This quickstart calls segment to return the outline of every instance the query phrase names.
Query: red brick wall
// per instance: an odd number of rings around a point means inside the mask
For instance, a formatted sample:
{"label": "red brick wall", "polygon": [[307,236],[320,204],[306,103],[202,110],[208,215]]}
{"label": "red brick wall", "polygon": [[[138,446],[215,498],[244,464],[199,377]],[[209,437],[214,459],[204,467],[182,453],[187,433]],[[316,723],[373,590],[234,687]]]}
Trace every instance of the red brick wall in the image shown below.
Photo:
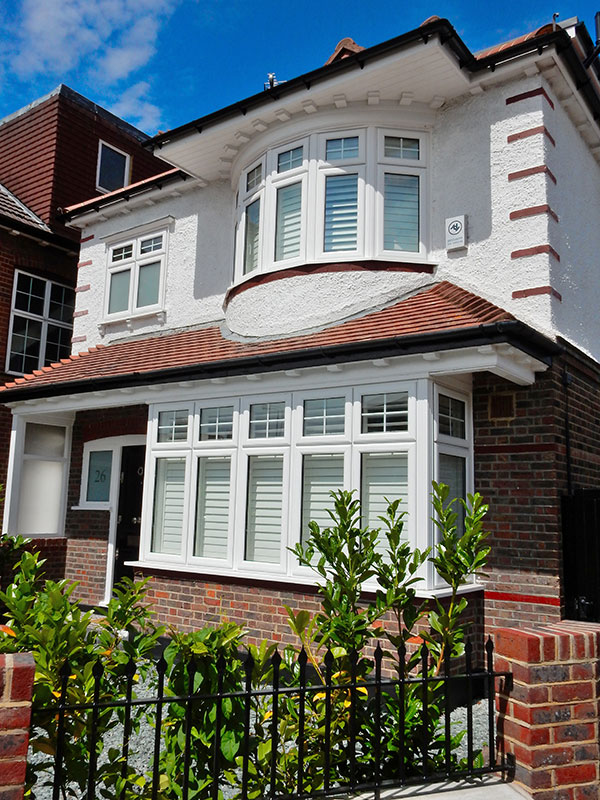
{"label": "red brick wall", "polygon": [[5,800],[21,800],[23,795],[31,713],[31,702],[34,672],[34,660],[28,652],[16,654],[0,654],[0,799]]}

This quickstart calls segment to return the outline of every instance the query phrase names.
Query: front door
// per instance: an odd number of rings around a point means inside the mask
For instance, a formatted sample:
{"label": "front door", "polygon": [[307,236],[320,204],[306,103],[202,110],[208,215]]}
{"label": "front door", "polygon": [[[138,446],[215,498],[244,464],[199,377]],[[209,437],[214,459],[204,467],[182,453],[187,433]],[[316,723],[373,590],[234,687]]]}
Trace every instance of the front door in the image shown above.
{"label": "front door", "polygon": [[138,561],[139,555],[140,529],[145,457],[145,445],[140,445],[122,447],[117,523],[116,530],[114,583],[118,582],[123,576],[133,578],[133,568],[125,566],[125,561]]}

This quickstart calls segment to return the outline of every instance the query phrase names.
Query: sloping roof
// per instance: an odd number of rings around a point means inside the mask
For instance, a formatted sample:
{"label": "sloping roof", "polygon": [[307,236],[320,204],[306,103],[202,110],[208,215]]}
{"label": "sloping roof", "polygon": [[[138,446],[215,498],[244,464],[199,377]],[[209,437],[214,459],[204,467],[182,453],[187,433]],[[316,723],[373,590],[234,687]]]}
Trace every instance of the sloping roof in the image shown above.
{"label": "sloping roof", "polygon": [[501,53],[506,50],[529,41],[538,37],[553,32],[553,27],[552,23],[541,26],[534,31],[527,33],[508,41],[501,43],[495,45],[478,52],[475,55],[478,60],[483,59],[489,56]]}
{"label": "sloping roof", "polygon": [[3,185],[0,183],[0,215],[31,226],[45,232],[49,232],[50,228],[30,209],[23,203]]}
{"label": "sloping roof", "polygon": [[336,61],[347,57],[350,55],[363,51],[365,48],[359,45],[350,37],[346,37],[339,41],[331,55],[325,63],[327,65]]}
{"label": "sloping roof", "polygon": [[0,387],[4,400],[16,400],[36,388],[35,394],[43,396],[72,390],[76,383],[78,391],[92,391],[107,379],[118,379],[117,384],[125,387],[129,383],[160,382],[161,372],[181,368],[198,369],[197,378],[204,377],[210,368],[228,369],[236,362],[258,358],[265,369],[276,360],[279,365],[289,357],[291,361],[301,352],[318,352],[323,359],[332,361],[341,348],[360,351],[365,344],[392,341],[400,354],[402,340],[423,337],[422,350],[434,349],[430,340],[433,335],[462,330],[475,330],[498,323],[516,322],[509,313],[487,301],[448,282],[441,282],[389,307],[313,333],[274,340],[249,343],[225,338],[218,326],[97,346]]}

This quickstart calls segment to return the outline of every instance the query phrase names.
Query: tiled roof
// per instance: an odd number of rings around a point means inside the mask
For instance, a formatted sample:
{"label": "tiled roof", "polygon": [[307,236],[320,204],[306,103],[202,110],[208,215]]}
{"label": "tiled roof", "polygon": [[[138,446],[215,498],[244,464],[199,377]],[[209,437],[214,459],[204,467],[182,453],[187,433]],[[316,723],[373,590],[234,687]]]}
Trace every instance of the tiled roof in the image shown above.
{"label": "tiled roof", "polygon": [[4,186],[0,183],[0,215],[31,226],[49,233],[50,228],[32,211]]}
{"label": "tiled roof", "polygon": [[18,399],[19,389],[47,388],[50,395],[56,387],[86,380],[91,391],[95,380],[122,377],[124,386],[133,376],[139,382],[140,374],[153,373],[152,382],[157,382],[156,372],[177,367],[198,367],[204,370],[210,365],[224,365],[237,359],[292,354],[305,350],[318,350],[325,354],[329,347],[378,341],[478,327],[485,324],[514,320],[509,313],[481,298],[447,282],[441,282],[389,307],[313,333],[275,340],[247,343],[225,338],[218,326],[129,341],[120,341],[107,346],[101,345],[6,384],[0,391],[11,390],[11,399]]}
{"label": "tiled roof", "polygon": [[483,59],[489,56],[497,54],[514,46],[521,44],[537,37],[551,32],[553,28],[552,23],[543,26],[532,32],[520,36],[511,40],[498,44],[476,53],[476,58],[479,60]]}

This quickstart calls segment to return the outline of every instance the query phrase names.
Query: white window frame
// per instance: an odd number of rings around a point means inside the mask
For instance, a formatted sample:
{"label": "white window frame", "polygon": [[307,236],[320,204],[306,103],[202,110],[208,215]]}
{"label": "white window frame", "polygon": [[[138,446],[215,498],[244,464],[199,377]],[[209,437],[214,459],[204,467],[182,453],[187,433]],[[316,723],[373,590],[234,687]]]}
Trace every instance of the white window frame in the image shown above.
{"label": "white window frame", "polygon": [[[385,163],[387,164],[378,166],[377,175],[376,210],[375,214],[377,238],[376,253],[378,257],[416,257],[425,258],[427,253],[428,232],[427,223],[428,215],[422,212],[427,203],[427,197],[426,174],[422,168]],[[419,180],[419,249],[415,251],[390,249],[384,249],[385,179],[386,174],[417,176]]]}
{"label": "white window frame", "polygon": [[[101,139],[99,141],[97,157],[96,178],[96,186],[97,190],[103,193],[110,193],[126,186],[131,182],[131,156],[117,147]],[[103,147],[106,147],[116,152],[125,157],[126,161],[124,171],[124,181],[122,186],[115,189],[108,189],[100,185],[101,160]]]}
{"label": "white window frame", "polygon": [[[103,323],[107,323],[153,315],[164,310],[168,246],[168,228],[163,227],[158,229],[147,231],[118,240],[114,240],[107,244],[107,266],[105,288]],[[158,299],[156,303],[136,308],[140,269],[147,264],[152,264],[157,262],[160,264],[160,271],[158,293]],[[109,312],[111,282],[113,274],[130,270],[128,305],[126,310],[114,312]],[[158,250],[145,254],[141,254],[141,242],[158,236],[162,236],[162,247]],[[132,243],[132,256],[113,263],[112,258],[113,252]]]}
{"label": "white window frame", "polygon": [[[49,310],[52,284],[74,291],[73,288],[63,283],[19,269],[15,269],[14,273],[11,300],[10,322],[6,356],[5,371],[11,375],[22,375],[27,373],[10,370],[10,363],[14,322],[15,315],[41,323],[41,329],[40,354],[39,352],[37,369],[41,369],[45,362],[48,326],[52,325],[73,332],[73,320],[69,323],[65,323],[59,320],[55,320],[49,317]],[[45,285],[44,307],[42,316],[15,308],[18,278],[19,275],[24,275],[30,278],[43,281]]]}

